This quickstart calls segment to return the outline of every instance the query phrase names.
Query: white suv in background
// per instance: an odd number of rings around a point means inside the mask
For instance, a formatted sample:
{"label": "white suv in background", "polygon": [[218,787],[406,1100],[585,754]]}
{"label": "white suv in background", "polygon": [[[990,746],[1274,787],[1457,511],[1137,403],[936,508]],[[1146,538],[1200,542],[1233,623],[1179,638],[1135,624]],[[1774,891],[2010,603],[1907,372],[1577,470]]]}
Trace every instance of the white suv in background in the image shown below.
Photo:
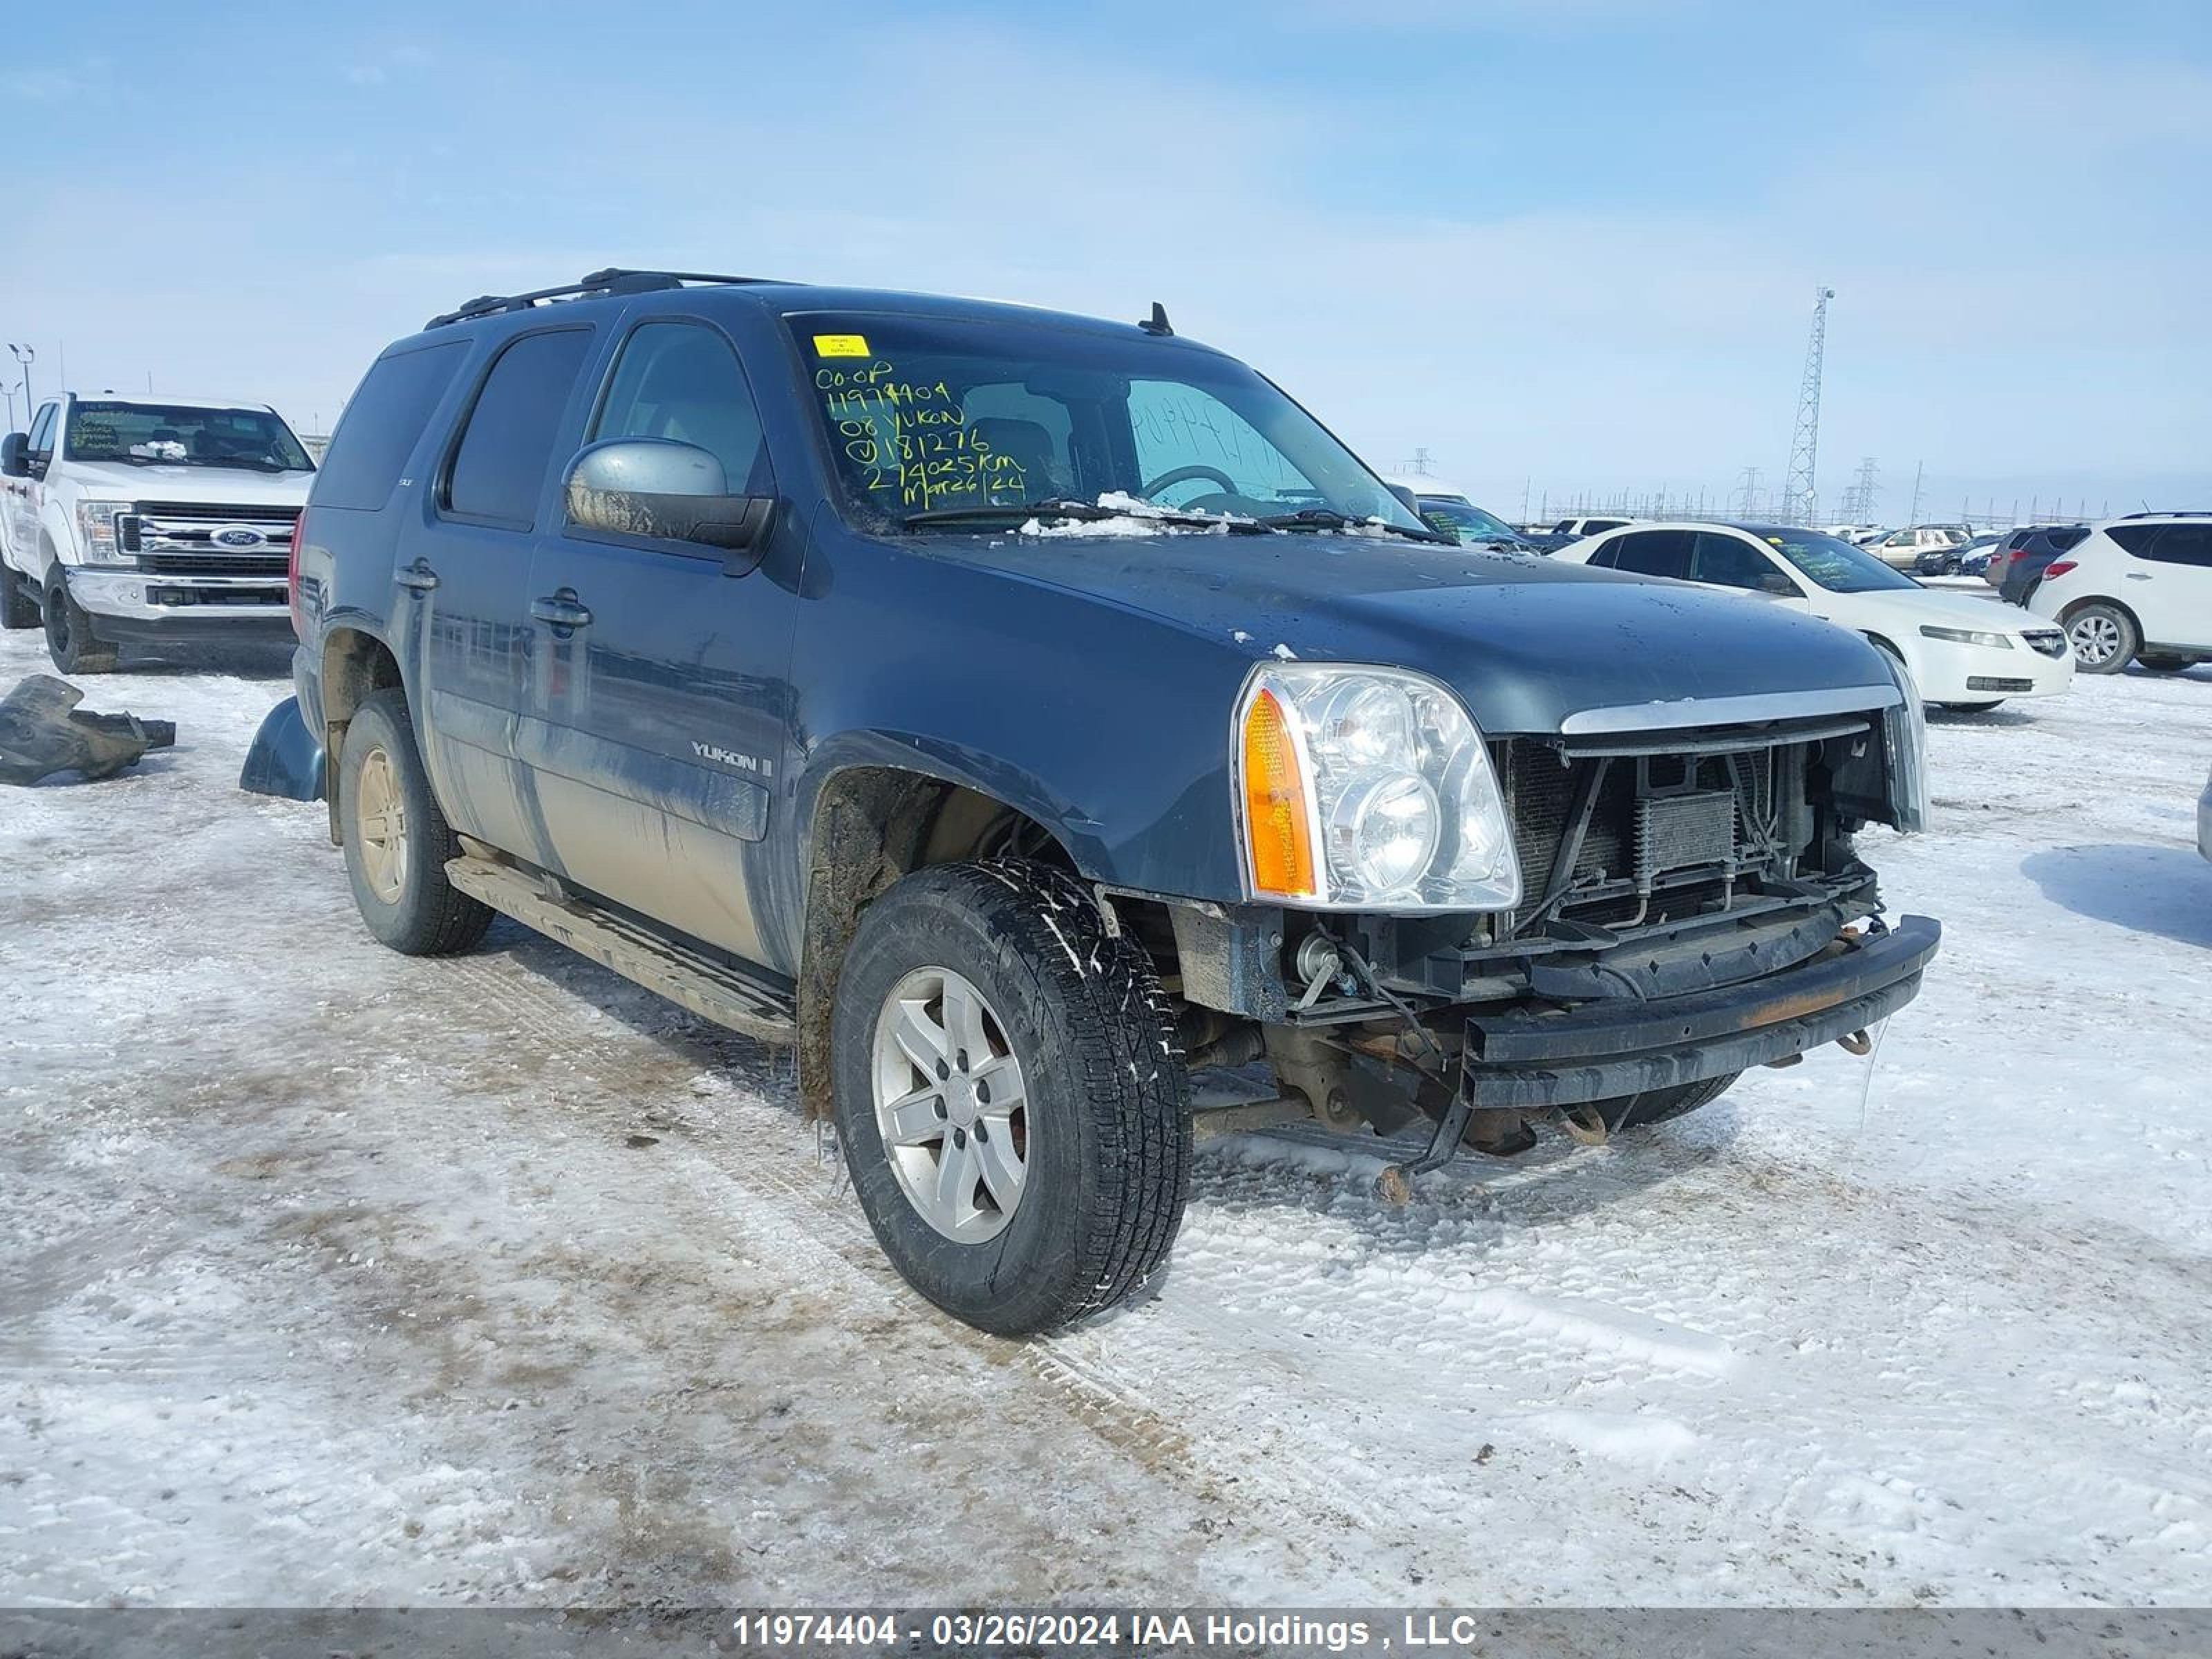
{"label": "white suv in background", "polygon": [[1622,531],[1583,540],[1557,553],[1556,559],[1728,589],[1799,610],[1859,633],[1909,668],[1925,701],[1963,711],[1985,711],[2010,697],[2053,695],[2070,687],[2075,669],[2061,631],[1984,598],[1930,590],[1894,570],[1868,550],[1809,528],[1681,521],[1632,525]]}
{"label": "white suv in background", "polygon": [[2063,625],[2082,670],[2100,674],[2118,673],[2133,660],[2154,672],[2173,672],[2212,658],[2212,512],[2137,514],[2095,526],[2086,538],[2048,565],[2027,608]]}
{"label": "white suv in background", "polygon": [[1941,525],[1929,524],[1898,530],[1864,544],[1869,550],[1894,568],[1911,570],[1923,553],[1960,548],[1973,538],[1973,530],[1964,525]]}

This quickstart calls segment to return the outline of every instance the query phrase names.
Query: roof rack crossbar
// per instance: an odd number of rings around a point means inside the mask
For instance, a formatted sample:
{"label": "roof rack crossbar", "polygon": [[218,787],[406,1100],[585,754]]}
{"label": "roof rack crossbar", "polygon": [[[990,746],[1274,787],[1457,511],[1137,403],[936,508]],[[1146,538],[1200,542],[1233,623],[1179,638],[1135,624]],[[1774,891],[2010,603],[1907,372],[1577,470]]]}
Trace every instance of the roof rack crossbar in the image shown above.
{"label": "roof rack crossbar", "polygon": [[487,316],[529,309],[544,301],[606,295],[629,294],[677,289],[692,283],[720,285],[767,283],[775,279],[718,274],[664,271],[611,267],[588,274],[579,282],[509,295],[481,295],[448,313],[432,317],[424,327],[434,328]]}

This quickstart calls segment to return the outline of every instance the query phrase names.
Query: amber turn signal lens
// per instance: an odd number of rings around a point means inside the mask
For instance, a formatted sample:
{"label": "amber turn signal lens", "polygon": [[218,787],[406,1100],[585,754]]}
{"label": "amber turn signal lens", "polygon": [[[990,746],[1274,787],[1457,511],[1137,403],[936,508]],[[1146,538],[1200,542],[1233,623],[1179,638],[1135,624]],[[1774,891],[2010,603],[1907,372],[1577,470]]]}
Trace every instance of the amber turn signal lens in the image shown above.
{"label": "amber turn signal lens", "polygon": [[1273,692],[1263,690],[1253,700],[1246,714],[1243,735],[1245,823],[1254,886],[1257,894],[1286,897],[1317,897],[1305,792],[1295,742],[1287,715]]}

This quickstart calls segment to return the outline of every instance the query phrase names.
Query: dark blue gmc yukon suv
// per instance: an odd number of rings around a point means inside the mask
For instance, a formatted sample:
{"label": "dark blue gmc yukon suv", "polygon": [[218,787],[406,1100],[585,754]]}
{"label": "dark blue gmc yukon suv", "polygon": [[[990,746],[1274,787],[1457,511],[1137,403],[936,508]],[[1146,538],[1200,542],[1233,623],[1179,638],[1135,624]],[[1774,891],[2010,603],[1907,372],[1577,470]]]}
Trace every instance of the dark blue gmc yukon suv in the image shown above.
{"label": "dark blue gmc yukon suv", "polygon": [[661,272],[607,270],[556,290],[475,301],[387,349],[346,409],[295,538],[296,700],[270,716],[247,780],[328,804],[361,914],[376,938],[408,953],[465,951],[501,912],[733,1029],[797,1046],[806,1107],[829,1117],[881,1245],[924,1297],[988,1331],[1037,1333],[1119,1303],[1161,1267],[1185,1206],[1195,1125],[1307,1114],[1346,1128],[1431,1127],[1382,1183],[1391,1197],[1462,1146],[1506,1155],[1553,1126],[1588,1140],[1695,1109],[1740,1074],[1864,1032],[1914,997],[1940,932],[1925,918],[1889,923],[1853,835],[1869,822],[1915,830],[1924,814],[1920,700],[1901,669],[1843,629],[1680,585],[1451,544],[1273,383],[1152,317],[1127,325],[978,301]]}

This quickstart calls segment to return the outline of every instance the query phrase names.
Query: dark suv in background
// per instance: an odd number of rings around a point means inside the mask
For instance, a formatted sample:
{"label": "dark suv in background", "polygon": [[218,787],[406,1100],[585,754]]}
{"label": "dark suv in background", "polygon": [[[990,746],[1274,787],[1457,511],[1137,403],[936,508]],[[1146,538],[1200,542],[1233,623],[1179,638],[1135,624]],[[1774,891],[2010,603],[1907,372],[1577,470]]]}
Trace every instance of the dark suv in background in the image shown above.
{"label": "dark suv in background", "polygon": [[[981,301],[611,270],[562,289],[476,301],[387,349],[347,406],[296,538],[297,704],[273,714],[250,772],[291,737],[330,756],[330,825],[369,931],[409,953],[467,950],[500,910],[732,1028],[797,1046],[803,1099],[834,1121],[860,1201],[884,1249],[915,1287],[963,1319],[1007,1334],[1046,1329],[1121,1300],[1164,1260],[1186,1200],[1197,1103],[1230,1100],[1235,1122],[1293,1110],[1346,1127],[1433,1126],[1389,1188],[1468,1146],[1511,1153],[1553,1125],[1588,1140],[1701,1106],[1744,1070],[1863,1033],[1914,996],[1940,930],[1921,917],[1890,925],[1853,834],[1869,821],[1916,829],[1925,810],[1918,696],[1879,651],[1827,624],[1674,585],[1449,544],[1271,381],[1151,317],[1123,325]],[[289,770],[306,795],[322,769],[313,754]]]}
{"label": "dark suv in background", "polygon": [[1984,572],[1984,579],[1999,589],[1999,597],[2006,603],[2026,606],[2051,563],[2085,539],[2088,533],[2088,526],[2033,526],[2012,531],[1994,552]]}

